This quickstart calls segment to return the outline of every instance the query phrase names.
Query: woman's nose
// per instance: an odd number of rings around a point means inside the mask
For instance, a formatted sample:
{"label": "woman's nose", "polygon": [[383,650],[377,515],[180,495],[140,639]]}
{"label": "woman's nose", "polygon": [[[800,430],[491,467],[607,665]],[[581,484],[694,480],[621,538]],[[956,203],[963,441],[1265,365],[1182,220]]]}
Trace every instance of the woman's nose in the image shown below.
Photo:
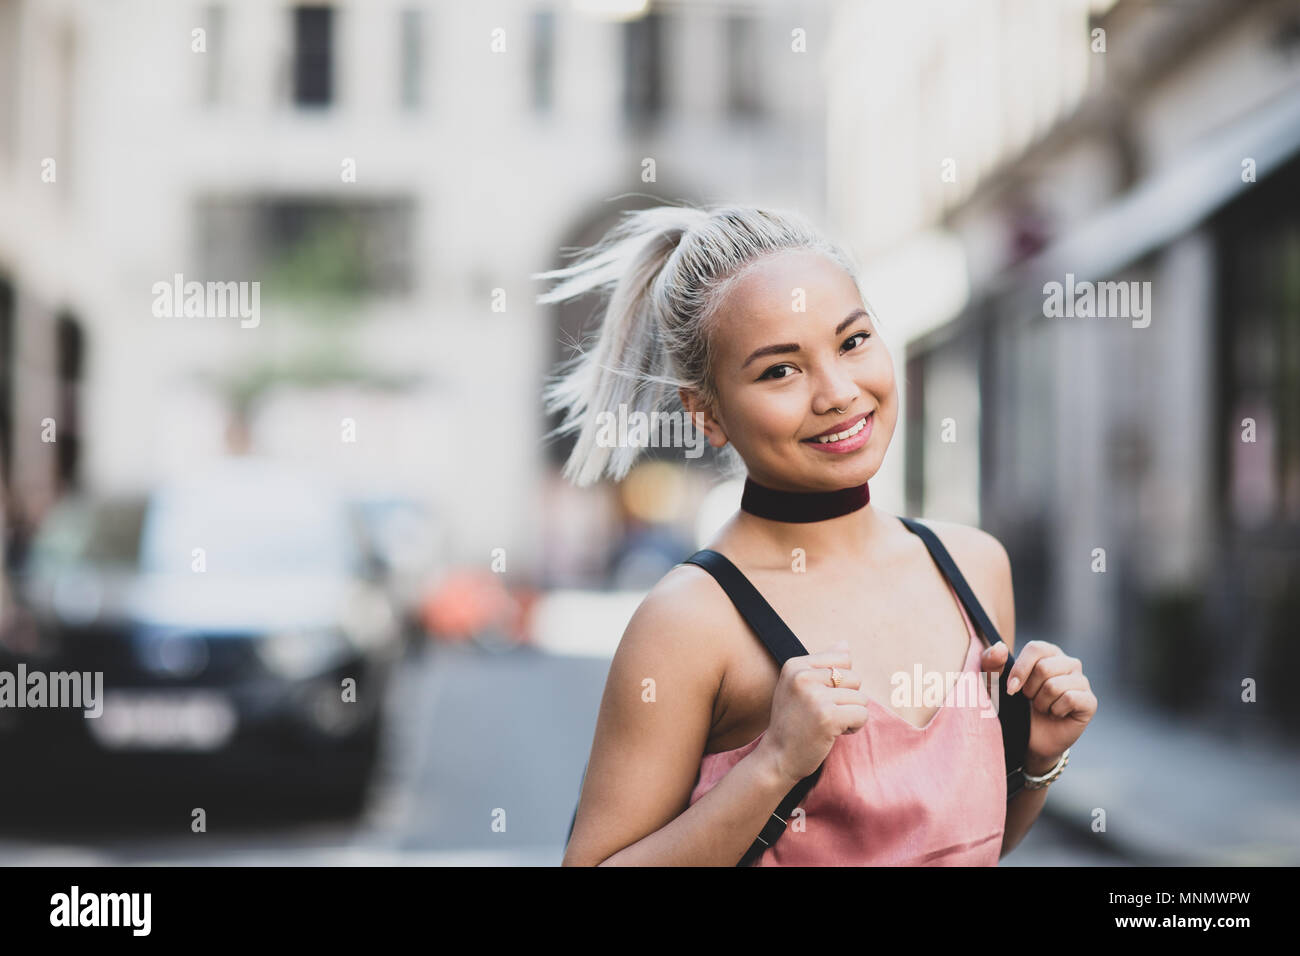
{"label": "woman's nose", "polygon": [[825,385],[820,391],[819,396],[821,409],[820,413],[824,413],[836,408],[847,411],[857,394],[858,390],[857,386],[850,377],[843,375],[829,376]]}

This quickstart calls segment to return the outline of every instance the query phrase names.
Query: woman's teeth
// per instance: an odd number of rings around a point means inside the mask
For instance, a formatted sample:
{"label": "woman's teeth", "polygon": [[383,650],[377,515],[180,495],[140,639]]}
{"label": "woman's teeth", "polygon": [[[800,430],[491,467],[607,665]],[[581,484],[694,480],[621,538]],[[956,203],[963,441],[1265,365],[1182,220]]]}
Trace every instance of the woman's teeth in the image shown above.
{"label": "woman's teeth", "polygon": [[814,440],[820,443],[830,443],[846,439],[855,435],[865,427],[866,421],[865,417],[857,422],[854,426],[842,432],[833,435],[816,437]]}

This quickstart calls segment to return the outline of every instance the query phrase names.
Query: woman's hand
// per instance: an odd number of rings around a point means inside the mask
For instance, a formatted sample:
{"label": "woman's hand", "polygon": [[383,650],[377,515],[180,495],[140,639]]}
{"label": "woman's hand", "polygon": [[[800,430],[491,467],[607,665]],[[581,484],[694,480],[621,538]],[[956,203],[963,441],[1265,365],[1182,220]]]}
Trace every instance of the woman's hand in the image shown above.
{"label": "woman's hand", "polygon": [[[1029,774],[1041,774],[1053,767],[1065,750],[1076,742],[1097,710],[1098,702],[1091,690],[1079,659],[1065,655],[1059,647],[1048,642],[1034,640],[1025,644],[1008,676],[1008,694],[1022,693],[1030,702],[1030,730],[1025,769]],[[983,651],[982,669],[1000,671],[1007,659],[1005,644],[1000,643]]]}
{"label": "woman's hand", "polygon": [[[783,666],[774,692],[769,725],[759,745],[783,776],[793,783],[814,772],[826,758],[838,735],[856,732],[868,719],[868,697],[861,689],[860,677],[852,668],[852,658],[846,641],[839,641],[825,652],[789,658]],[[833,687],[829,679],[832,666],[836,667],[841,686]]]}

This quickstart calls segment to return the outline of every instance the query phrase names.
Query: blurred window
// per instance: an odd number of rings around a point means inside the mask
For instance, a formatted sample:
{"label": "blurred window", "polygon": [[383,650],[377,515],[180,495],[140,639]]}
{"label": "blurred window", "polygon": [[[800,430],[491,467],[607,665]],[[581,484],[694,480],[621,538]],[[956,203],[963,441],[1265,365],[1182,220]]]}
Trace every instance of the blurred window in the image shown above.
{"label": "blurred window", "polygon": [[66,499],[51,509],[41,524],[33,542],[30,561],[34,568],[53,570],[73,564],[83,563],[99,567],[135,567],[139,558],[140,538],[146,504],[144,498],[126,498],[104,501],[91,501],[83,499]]}
{"label": "blurred window", "polygon": [[17,0],[0,0],[0,158],[7,162],[12,160],[16,144],[19,87],[18,42],[19,32],[18,28],[19,12]]}
{"label": "blurred window", "polygon": [[554,57],[555,35],[555,16],[553,10],[541,9],[534,12],[532,20],[533,26],[529,70],[532,109],[539,113],[549,112],[553,106]]}
{"label": "blurred window", "polygon": [[218,104],[221,98],[223,78],[224,38],[226,19],[226,8],[220,3],[211,3],[206,7],[204,17],[205,41],[203,87],[203,104],[210,106]]}
{"label": "blurred window", "polygon": [[[56,138],[51,156],[58,157],[59,170],[75,170],[78,129],[76,122],[78,111],[78,38],[76,26],[70,22],[63,22],[59,27],[55,36],[55,54],[57,67],[53,87],[53,102],[56,108],[57,124],[55,128]],[[60,200],[66,202],[70,201],[77,186],[76,175],[60,180],[64,183],[58,190]]]}
{"label": "blurred window", "polygon": [[196,216],[201,271],[217,280],[249,278],[263,280],[267,293],[294,298],[321,298],[374,294],[409,294],[413,286],[413,205],[407,198],[340,201],[310,198],[245,197],[211,197],[199,200]]}
{"label": "blurred window", "polygon": [[1008,477],[1012,480],[1015,499],[1027,508],[1038,507],[1046,509],[1054,497],[1052,470],[1044,465],[1056,456],[1055,365],[1058,327],[1032,318],[1007,324],[1003,333],[1011,340],[1004,345],[1007,367],[1005,404],[997,418],[1011,427]]}
{"label": "blurred window", "polygon": [[421,106],[423,101],[424,69],[424,11],[417,9],[404,9],[400,15],[400,48],[399,71],[401,105],[407,109],[415,109]]}
{"label": "blurred window", "polygon": [[56,320],[57,371],[59,392],[58,403],[58,440],[55,444],[58,480],[64,489],[72,489],[78,484],[81,446],[81,386],[85,341],[80,321],[72,312],[61,311]]}
{"label": "blurred window", "polygon": [[333,98],[333,53],[334,11],[330,6],[313,6],[293,7],[294,69],[294,103],[300,106],[328,106]]}
{"label": "blurred window", "polygon": [[762,103],[760,87],[762,78],[758,24],[754,17],[741,14],[726,17],[726,102],[729,113],[736,117],[754,117],[762,112]]}
{"label": "blurred window", "polygon": [[658,13],[651,13],[624,24],[623,95],[625,116],[634,122],[644,122],[656,119],[663,107],[662,19]]}
{"label": "blurred window", "polygon": [[[17,370],[14,345],[16,336],[13,287],[0,277],[0,490],[4,489],[9,481],[13,452],[12,413],[15,381]],[[12,520],[12,515],[7,515],[0,509],[0,519]],[[0,501],[0,507],[7,506],[7,502]],[[0,523],[0,531],[5,530]]]}
{"label": "blurred window", "polygon": [[[1294,183],[1300,175],[1299,158],[1252,191],[1223,217],[1220,241],[1223,257],[1219,342],[1220,375],[1224,398],[1222,413],[1227,415],[1222,455],[1227,497],[1225,504],[1236,527],[1262,527],[1300,523],[1300,199]],[[1243,418],[1254,420],[1254,443],[1243,439]]]}
{"label": "blurred window", "polygon": [[907,512],[912,515],[920,515],[924,509],[925,447],[924,389],[929,363],[929,353],[918,348],[908,351],[906,359],[906,373],[904,380],[906,412],[902,423],[905,433],[904,492]]}

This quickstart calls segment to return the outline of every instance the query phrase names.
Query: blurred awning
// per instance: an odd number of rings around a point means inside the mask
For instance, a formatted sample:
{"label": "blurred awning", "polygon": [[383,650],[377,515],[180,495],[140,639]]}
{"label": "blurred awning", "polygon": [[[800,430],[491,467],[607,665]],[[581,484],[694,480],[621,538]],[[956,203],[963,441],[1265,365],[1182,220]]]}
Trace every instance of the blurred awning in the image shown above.
{"label": "blurred awning", "polygon": [[1026,288],[1036,276],[1073,273],[1077,281],[1103,279],[1193,228],[1255,183],[1242,181],[1243,161],[1248,158],[1255,160],[1255,182],[1261,181],[1300,151],[1300,96],[1290,89],[1278,95],[1272,102],[1225,128],[1208,135],[1183,160],[1150,177],[1089,220],[1070,231],[1041,252],[998,277],[987,291],[994,293]]}

